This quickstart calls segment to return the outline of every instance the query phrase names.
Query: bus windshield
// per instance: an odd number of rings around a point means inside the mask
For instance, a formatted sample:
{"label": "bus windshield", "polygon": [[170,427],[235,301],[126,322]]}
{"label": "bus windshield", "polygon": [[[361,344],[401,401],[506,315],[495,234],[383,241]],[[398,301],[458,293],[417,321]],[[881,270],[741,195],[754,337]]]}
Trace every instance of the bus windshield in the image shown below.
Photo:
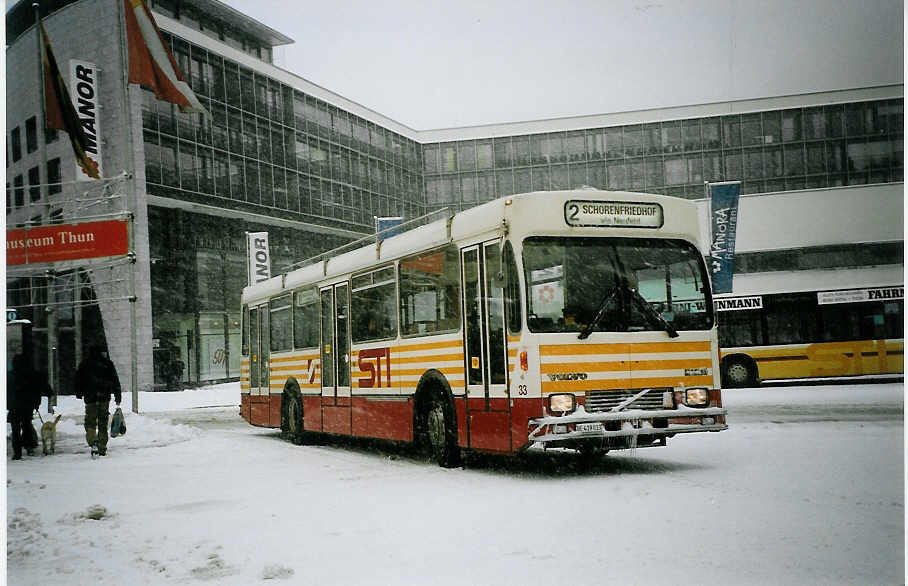
{"label": "bus windshield", "polygon": [[593,332],[665,331],[674,338],[679,330],[707,330],[713,326],[712,301],[702,258],[695,246],[687,241],[649,238],[529,237],[523,243],[523,258],[528,294],[528,327],[535,332],[578,332],[583,339]]}

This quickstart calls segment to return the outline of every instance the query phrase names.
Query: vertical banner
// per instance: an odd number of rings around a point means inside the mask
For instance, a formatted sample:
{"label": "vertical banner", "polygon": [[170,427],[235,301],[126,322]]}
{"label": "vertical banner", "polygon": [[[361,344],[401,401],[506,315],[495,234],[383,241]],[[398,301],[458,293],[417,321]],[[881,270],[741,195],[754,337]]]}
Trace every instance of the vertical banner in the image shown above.
{"label": "vertical banner", "polygon": [[402,224],[403,218],[401,217],[376,217],[376,233],[378,236],[378,240],[386,239],[401,233],[401,229],[394,229]]}
{"label": "vertical banner", "polygon": [[247,232],[248,284],[251,285],[271,278],[270,255],[268,240],[268,232]]}
{"label": "vertical banner", "polygon": [[[101,151],[102,135],[101,135],[98,97],[100,89],[99,78],[99,71],[94,63],[77,60],[70,60],[70,96],[77,113],[78,120],[82,127],[85,139],[83,149],[90,158],[97,163],[97,170],[99,175],[103,176],[103,168]],[[86,181],[91,179],[77,163],[75,176],[79,180]]]}
{"label": "vertical banner", "polygon": [[731,293],[733,284],[735,244],[738,215],[738,204],[740,189],[740,182],[709,183],[711,240],[709,253],[713,293]]}

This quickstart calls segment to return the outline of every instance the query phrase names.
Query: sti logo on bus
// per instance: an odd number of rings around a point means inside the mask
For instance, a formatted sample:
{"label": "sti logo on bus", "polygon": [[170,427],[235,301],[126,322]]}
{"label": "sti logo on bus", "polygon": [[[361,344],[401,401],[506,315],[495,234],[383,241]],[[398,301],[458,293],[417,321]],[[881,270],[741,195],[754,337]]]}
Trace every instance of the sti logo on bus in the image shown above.
{"label": "sti logo on bus", "polygon": [[605,201],[601,202],[591,201],[570,200],[565,203],[564,212],[565,221],[569,226],[580,227],[618,227],[641,228],[661,228],[664,222],[662,206],[656,203]]}
{"label": "sti logo on bus", "polygon": [[383,383],[382,368],[382,363],[384,360],[385,366],[384,375],[386,387],[391,388],[391,352],[389,347],[380,348],[366,349],[359,351],[357,364],[361,372],[368,375],[368,377],[358,378],[359,388],[381,388]]}

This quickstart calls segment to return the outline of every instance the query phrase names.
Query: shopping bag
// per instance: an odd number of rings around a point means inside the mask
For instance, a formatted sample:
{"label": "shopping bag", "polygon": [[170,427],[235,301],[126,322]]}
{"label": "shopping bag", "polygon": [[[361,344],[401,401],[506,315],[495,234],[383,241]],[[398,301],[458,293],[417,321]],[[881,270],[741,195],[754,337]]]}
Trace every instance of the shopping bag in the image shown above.
{"label": "shopping bag", "polygon": [[110,427],[110,437],[115,437],[126,434],[126,429],[125,418],[120,407],[117,407],[112,417]]}

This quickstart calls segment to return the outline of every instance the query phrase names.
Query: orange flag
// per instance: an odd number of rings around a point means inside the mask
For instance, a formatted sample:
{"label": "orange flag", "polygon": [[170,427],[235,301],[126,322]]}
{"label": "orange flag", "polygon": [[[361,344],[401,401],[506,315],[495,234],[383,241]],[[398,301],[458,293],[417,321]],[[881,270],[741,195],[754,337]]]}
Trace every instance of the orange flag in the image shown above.
{"label": "orange flag", "polygon": [[39,29],[42,39],[42,55],[44,92],[45,126],[51,128],[65,131],[68,135],[78,164],[84,173],[90,177],[96,179],[101,179],[98,169],[98,163],[89,157],[85,150],[85,146],[88,142],[78,115],[73,105],[55,59],[51,45],[43,23],[39,22]]}
{"label": "orange flag", "polygon": [[180,109],[185,112],[207,113],[185,80],[174,57],[164,43],[159,30],[149,9],[143,0],[124,0],[129,59],[129,83],[137,83],[152,90],[158,99],[179,105]]}

